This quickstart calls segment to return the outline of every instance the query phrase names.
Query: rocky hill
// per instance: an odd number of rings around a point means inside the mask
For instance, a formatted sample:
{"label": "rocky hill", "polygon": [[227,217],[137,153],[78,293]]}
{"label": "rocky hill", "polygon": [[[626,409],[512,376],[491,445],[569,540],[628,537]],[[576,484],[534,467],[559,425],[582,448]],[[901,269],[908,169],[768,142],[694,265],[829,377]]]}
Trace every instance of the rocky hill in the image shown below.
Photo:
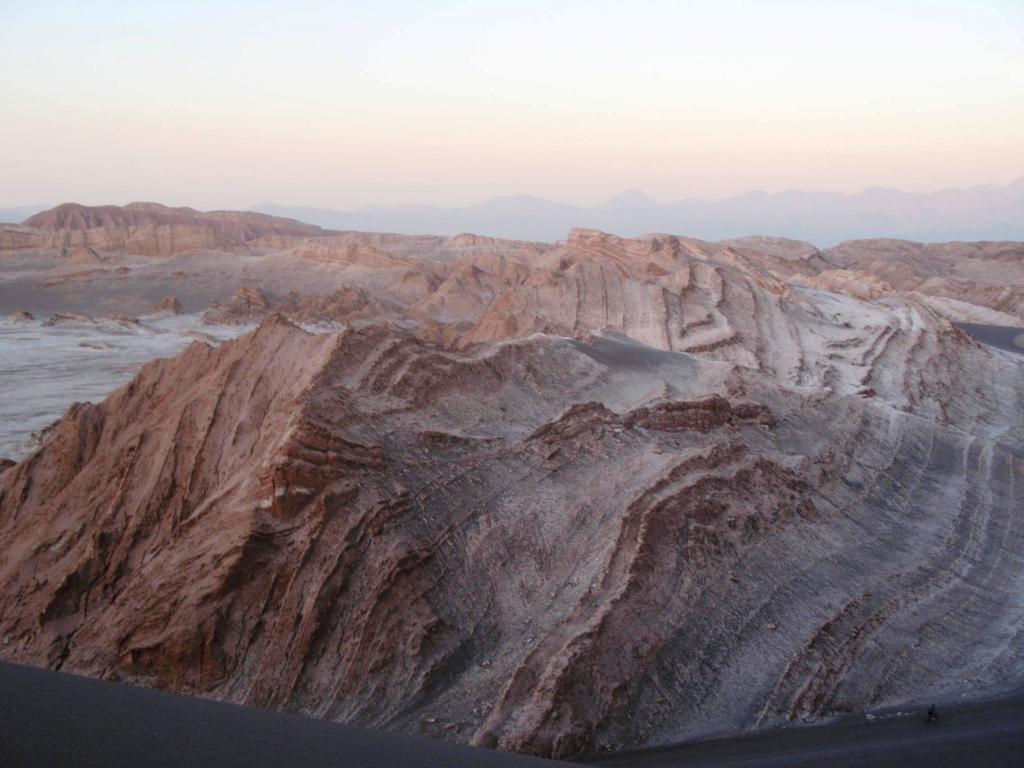
{"label": "rocky hill", "polygon": [[[981,346],[956,328],[932,298],[790,241],[711,243],[666,236],[629,240],[581,229],[557,245],[356,234],[278,242],[272,254],[247,260],[249,287],[221,308],[227,316],[266,317],[255,331],[217,348],[197,342],[175,359],[155,361],[103,403],[77,405],[49,430],[38,452],[0,473],[0,631],[3,658],[384,728],[560,757],[826,715],[938,693],[981,694],[1024,683],[1024,578],[1017,553],[1024,547],[1024,364],[1020,357]],[[342,321],[334,330],[313,334],[274,314],[280,309],[305,322]]]}
{"label": "rocky hill", "polygon": [[260,213],[225,211],[202,212],[189,208],[172,208],[154,203],[134,203],[124,206],[86,206],[74,203],[67,203],[31,216],[21,226],[0,228],[0,250],[55,250],[66,258],[79,252],[124,253],[165,257],[186,251],[232,248],[266,236],[291,237],[316,236],[324,233],[320,227]]}
{"label": "rocky hill", "polygon": [[209,226],[219,233],[237,240],[244,241],[272,235],[308,236],[322,234],[322,228],[293,220],[254,212],[222,211],[203,212],[187,207],[172,208],[156,203],[133,203],[123,206],[86,206],[74,203],[67,203],[34,215],[24,222],[24,226],[50,232],[61,230],[83,230],[103,228],[120,228],[165,225],[192,226]]}

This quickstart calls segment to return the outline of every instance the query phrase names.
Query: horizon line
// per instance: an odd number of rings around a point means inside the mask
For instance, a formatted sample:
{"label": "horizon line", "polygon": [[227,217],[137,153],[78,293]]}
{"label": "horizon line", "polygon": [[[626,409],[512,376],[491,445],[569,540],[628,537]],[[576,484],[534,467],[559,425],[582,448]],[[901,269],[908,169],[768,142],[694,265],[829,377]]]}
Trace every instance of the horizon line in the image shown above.
{"label": "horizon line", "polygon": [[820,194],[846,198],[856,197],[870,192],[881,191],[921,197],[953,192],[968,192],[986,189],[1008,189],[1024,185],[1024,174],[1004,184],[989,182],[957,187],[944,187],[927,191],[908,191],[899,187],[880,185],[871,185],[852,191],[821,188],[790,188],[771,192],[756,187],[735,194],[718,197],[691,196],[660,201],[637,187],[628,187],[595,204],[573,203],[524,192],[488,196],[471,203],[451,205],[438,205],[420,202],[410,202],[390,204],[369,203],[353,207],[332,207],[328,204],[285,203],[267,199],[233,207],[221,207],[199,208],[189,204],[174,204],[137,199],[121,203],[81,203],[76,200],[66,200],[56,203],[17,203],[0,205],[0,209],[19,210],[35,209],[39,211],[49,210],[65,205],[80,205],[85,207],[124,206],[146,203],[155,203],[171,208],[189,208],[203,212],[230,211],[244,211],[259,212],[259,207],[268,206],[285,209],[300,208],[333,212],[355,212],[377,209],[425,208],[439,210],[456,210],[470,208],[496,201],[521,199],[550,203],[572,208],[587,209],[598,208],[618,199],[633,196],[662,207],[686,203],[716,203],[734,200],[749,196],[776,197],[791,194]]}

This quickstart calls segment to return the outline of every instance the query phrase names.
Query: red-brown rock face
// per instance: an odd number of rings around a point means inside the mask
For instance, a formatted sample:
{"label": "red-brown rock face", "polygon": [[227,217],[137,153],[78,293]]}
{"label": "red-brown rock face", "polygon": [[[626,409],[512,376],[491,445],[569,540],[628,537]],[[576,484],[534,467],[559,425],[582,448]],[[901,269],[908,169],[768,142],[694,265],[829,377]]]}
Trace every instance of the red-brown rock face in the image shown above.
{"label": "red-brown rock face", "polygon": [[153,311],[163,313],[174,315],[179,315],[185,310],[176,296],[168,296],[158,302],[153,307]]}
{"label": "red-brown rock face", "polygon": [[231,298],[223,304],[214,304],[205,312],[203,318],[205,323],[234,325],[259,322],[270,310],[270,304],[264,294],[257,288],[249,286],[243,286],[238,288]]}
{"label": "red-brown rock face", "polygon": [[[1024,365],[970,341],[923,299],[892,284],[863,292],[854,273],[825,274],[816,251],[780,241],[718,245],[662,236],[630,241],[582,229],[555,247],[454,239],[347,235],[270,257],[250,257],[275,280],[274,289],[245,288],[223,307],[226,319],[281,310],[302,321],[351,320],[346,330],[313,335],[274,315],[249,334],[215,349],[197,342],[174,359],[153,362],[101,404],[77,404],[48,431],[38,452],[0,473],[0,655],[6,658],[358,723],[552,755],[573,755],[603,744],[633,746],[901,701],[939,691],[988,692],[1024,681],[1024,579],[1017,554],[1024,548]],[[312,275],[323,290],[288,293],[284,276]]]}
{"label": "red-brown rock face", "polygon": [[155,203],[134,203],[124,206],[85,206],[73,203],[67,203],[37,214],[26,220],[23,225],[49,232],[64,230],[82,230],[106,228],[130,228],[164,226],[206,226],[225,238],[241,242],[274,235],[306,236],[320,234],[321,228],[292,220],[251,212],[223,211],[202,212],[191,208],[172,208]]}
{"label": "red-brown rock face", "polygon": [[171,208],[154,203],[134,203],[124,206],[90,206],[68,203],[32,216],[20,227],[0,228],[0,252],[8,250],[55,251],[69,260],[88,253],[96,261],[98,253],[126,253],[154,257],[166,257],[189,251],[218,250],[242,247],[261,238],[300,238],[325,234],[319,227],[291,220],[250,212],[220,211],[202,212],[189,208]]}

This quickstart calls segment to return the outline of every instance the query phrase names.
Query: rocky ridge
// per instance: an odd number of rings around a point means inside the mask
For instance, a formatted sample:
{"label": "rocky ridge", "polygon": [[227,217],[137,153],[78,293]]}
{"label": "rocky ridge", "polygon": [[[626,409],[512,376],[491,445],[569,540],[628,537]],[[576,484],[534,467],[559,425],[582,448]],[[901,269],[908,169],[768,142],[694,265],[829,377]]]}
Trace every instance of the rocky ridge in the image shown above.
{"label": "rocky ridge", "polygon": [[[0,635],[5,658],[369,725],[554,756],[570,756],[604,745],[635,746],[842,712],[946,692],[969,695],[1019,685],[1024,676],[1024,582],[1015,553],[1024,545],[1024,371],[1020,358],[982,346],[956,328],[925,294],[885,275],[868,280],[810,246],[771,238],[716,244],[665,235],[632,240],[578,229],[559,245],[349,234],[291,245],[274,256],[318,276],[321,291],[286,293],[272,280],[256,280],[230,305],[260,327],[216,348],[197,342],[173,360],[154,361],[103,403],[77,405],[51,429],[37,453],[0,474]],[[326,334],[302,330],[277,312],[304,323],[342,322]]]}

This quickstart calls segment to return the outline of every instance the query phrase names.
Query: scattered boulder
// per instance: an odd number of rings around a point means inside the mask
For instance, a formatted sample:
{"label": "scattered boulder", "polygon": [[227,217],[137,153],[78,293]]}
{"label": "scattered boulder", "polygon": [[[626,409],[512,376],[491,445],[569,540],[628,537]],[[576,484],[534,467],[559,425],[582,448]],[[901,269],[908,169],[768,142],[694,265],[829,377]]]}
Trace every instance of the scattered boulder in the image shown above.
{"label": "scattered boulder", "polygon": [[107,320],[111,320],[118,324],[139,325],[140,323],[139,319],[136,317],[121,313],[113,313],[105,316]]}
{"label": "scattered boulder", "polygon": [[160,313],[164,313],[177,316],[184,312],[184,308],[176,296],[169,295],[153,306],[154,312]]}
{"label": "scattered boulder", "polygon": [[241,286],[226,303],[213,302],[204,314],[203,322],[207,324],[230,325],[239,325],[257,322],[271,312],[270,303],[259,288]]}
{"label": "scattered boulder", "polygon": [[71,323],[83,323],[94,324],[95,320],[87,315],[79,313],[67,312],[69,313],[55,313],[45,320],[43,324],[50,327]]}

